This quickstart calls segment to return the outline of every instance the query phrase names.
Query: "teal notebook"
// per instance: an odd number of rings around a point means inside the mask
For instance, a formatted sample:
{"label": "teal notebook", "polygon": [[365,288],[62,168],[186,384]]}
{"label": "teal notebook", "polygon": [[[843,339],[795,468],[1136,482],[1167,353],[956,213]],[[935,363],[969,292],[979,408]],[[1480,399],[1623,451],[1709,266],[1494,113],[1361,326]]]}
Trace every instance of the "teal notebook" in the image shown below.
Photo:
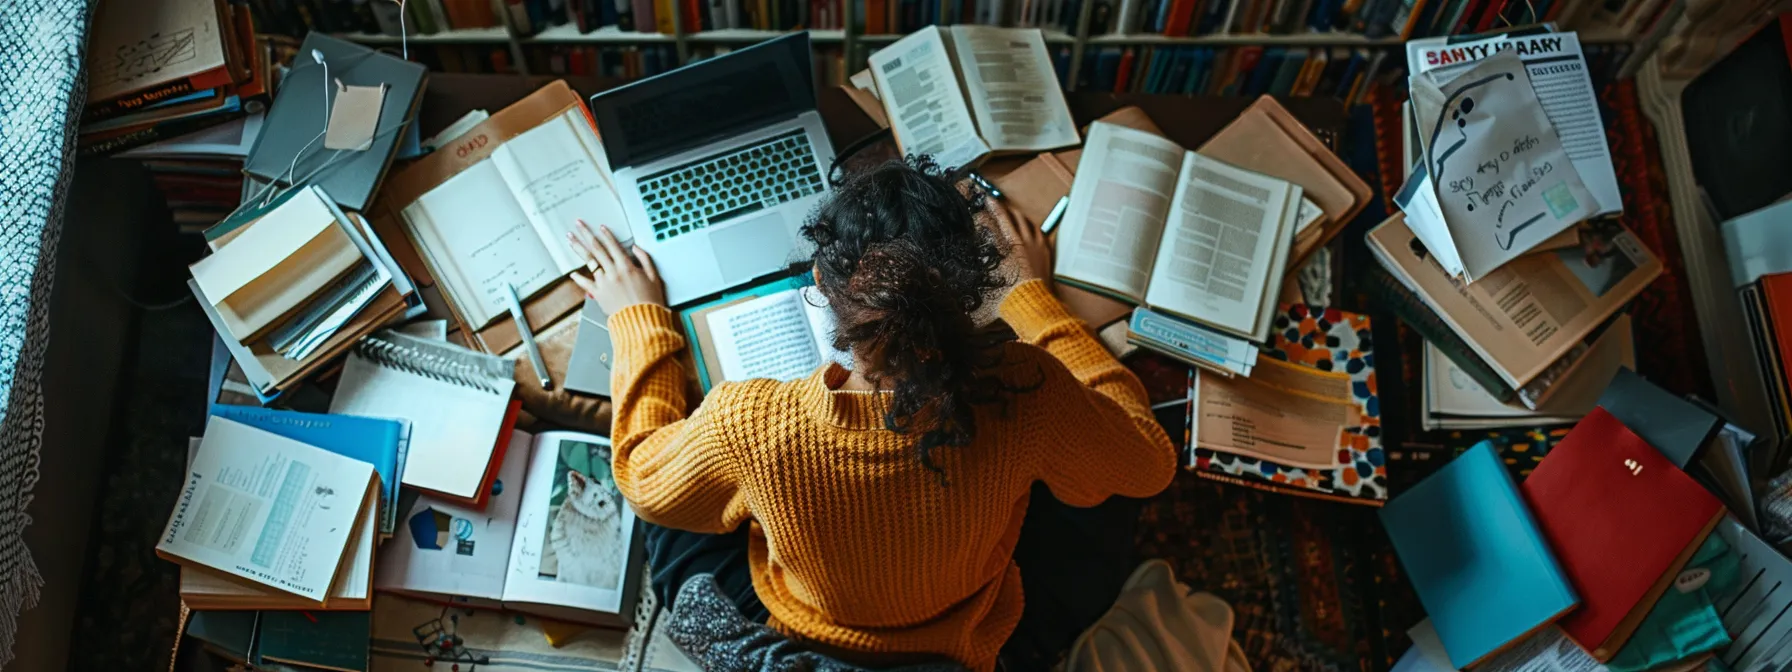
{"label": "teal notebook", "polygon": [[1393,546],[1455,669],[1465,669],[1557,619],[1580,602],[1493,445],[1484,440],[1385,506],[1379,513]]}
{"label": "teal notebook", "polygon": [[272,662],[348,672],[362,672],[370,668],[371,612],[361,611],[270,611],[260,611],[260,621],[256,639],[256,665]]}

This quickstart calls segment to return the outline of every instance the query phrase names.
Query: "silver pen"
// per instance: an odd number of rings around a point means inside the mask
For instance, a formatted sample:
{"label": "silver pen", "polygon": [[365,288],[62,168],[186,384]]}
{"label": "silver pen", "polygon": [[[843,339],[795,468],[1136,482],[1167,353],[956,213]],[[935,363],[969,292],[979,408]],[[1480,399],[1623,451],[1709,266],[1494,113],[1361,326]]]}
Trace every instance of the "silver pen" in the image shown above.
{"label": "silver pen", "polygon": [[515,286],[507,283],[505,296],[509,311],[516,323],[521,341],[529,358],[531,365],[537,374],[541,387],[545,390],[553,390],[553,384],[535,338],[529,327],[528,322]]}

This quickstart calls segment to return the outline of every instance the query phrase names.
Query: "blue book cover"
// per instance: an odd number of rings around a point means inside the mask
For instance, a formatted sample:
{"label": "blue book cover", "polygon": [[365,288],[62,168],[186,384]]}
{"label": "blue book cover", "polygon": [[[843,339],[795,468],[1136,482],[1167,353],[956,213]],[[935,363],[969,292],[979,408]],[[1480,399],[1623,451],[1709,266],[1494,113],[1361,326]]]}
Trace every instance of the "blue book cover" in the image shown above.
{"label": "blue book cover", "polygon": [[1184,89],[1190,67],[1194,58],[1196,49],[1192,48],[1177,49],[1172,65],[1163,81],[1160,82],[1158,93],[1185,93]]}
{"label": "blue book cover", "polygon": [[1092,83],[1095,91],[1111,91],[1116,84],[1121,56],[1120,50],[1109,48],[1097,52],[1096,73]]}
{"label": "blue book cover", "polygon": [[1580,601],[1559,565],[1512,478],[1490,442],[1483,441],[1389,503],[1379,513],[1393,546],[1455,669],[1465,669],[1564,615]]}
{"label": "blue book cover", "polygon": [[232,420],[287,438],[321,448],[340,455],[372,464],[381,478],[379,519],[381,533],[388,536],[395,529],[404,424],[399,421],[346,415],[304,413],[257,407],[214,404],[209,411],[211,415]]}
{"label": "blue book cover", "polygon": [[1282,47],[1273,47],[1266,50],[1254,68],[1249,74],[1248,84],[1243,87],[1239,94],[1253,97],[1267,92],[1271,82],[1280,69],[1282,63],[1287,57],[1287,49]]}

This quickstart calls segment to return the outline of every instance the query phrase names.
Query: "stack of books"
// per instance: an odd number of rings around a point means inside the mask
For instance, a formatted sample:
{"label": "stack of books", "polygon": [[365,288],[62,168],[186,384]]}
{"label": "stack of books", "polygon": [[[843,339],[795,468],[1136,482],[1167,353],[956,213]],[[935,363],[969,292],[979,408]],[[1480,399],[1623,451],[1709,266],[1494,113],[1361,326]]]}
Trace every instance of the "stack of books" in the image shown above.
{"label": "stack of books", "polygon": [[[1549,661],[1569,669],[1700,669],[1707,661],[1752,670],[1782,655],[1792,626],[1781,617],[1792,605],[1782,586],[1792,575],[1792,562],[1760,539],[1749,464],[1761,447],[1754,438],[1693,401],[1677,397],[1622,369],[1594,407],[1519,485],[1491,444],[1483,441],[1389,503],[1380,514],[1391,541],[1430,619],[1413,629],[1414,646],[1395,670],[1516,669]],[[1672,641],[1658,634],[1671,627]]]}
{"label": "stack of books", "polygon": [[163,194],[175,222],[183,233],[199,233],[223,220],[235,211],[243,199],[245,182],[242,171],[247,157],[262,129],[265,115],[257,113],[183,136],[156,142],[119,153],[117,157],[137,160],[149,171],[156,187]]}
{"label": "stack of books", "polygon": [[92,31],[87,102],[83,109],[77,144],[79,156],[105,155],[229,122],[266,109],[272,90],[268,52],[256,39],[256,28],[245,6],[223,0],[145,0],[141,2],[109,3],[97,12]]}

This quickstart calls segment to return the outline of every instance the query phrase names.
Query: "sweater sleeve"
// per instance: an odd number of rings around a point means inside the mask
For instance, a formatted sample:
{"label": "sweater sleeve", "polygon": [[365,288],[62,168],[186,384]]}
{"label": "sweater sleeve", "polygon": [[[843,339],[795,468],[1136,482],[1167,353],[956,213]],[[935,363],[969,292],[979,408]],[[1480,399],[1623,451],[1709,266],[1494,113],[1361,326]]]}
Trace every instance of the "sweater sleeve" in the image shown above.
{"label": "sweater sleeve", "polygon": [[1138,378],[1115,359],[1078,319],[1068,313],[1041,280],[1020,283],[1002,303],[1001,314],[1023,342],[1040,347],[1064,365],[1047,369],[1038,398],[1050,406],[1039,414],[1040,423],[1050,426],[1035,455],[1039,476],[1062,502],[1076,506],[1093,506],[1113,495],[1148,497],[1165,489],[1174,475],[1177,457],[1171,442],[1150,411],[1148,397]]}
{"label": "sweater sleeve", "polygon": [[608,318],[615,358],[612,373],[613,406],[612,467],[617,487],[641,519],[663,526],[704,533],[722,533],[733,529],[747,518],[747,508],[739,485],[736,455],[723,435],[720,418],[705,409],[725,407],[726,386],[718,387],[710,400],[687,418],[689,386],[680,357],[686,345],[672,313],[664,307],[641,304],[625,308]]}

